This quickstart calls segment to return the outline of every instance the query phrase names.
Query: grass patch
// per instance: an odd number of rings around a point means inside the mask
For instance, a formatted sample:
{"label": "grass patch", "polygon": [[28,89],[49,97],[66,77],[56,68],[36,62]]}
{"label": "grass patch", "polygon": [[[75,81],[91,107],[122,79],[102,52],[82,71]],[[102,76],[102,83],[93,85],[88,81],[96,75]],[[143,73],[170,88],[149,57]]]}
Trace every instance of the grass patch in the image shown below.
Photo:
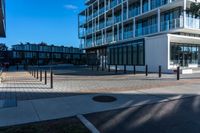
{"label": "grass patch", "polygon": [[67,118],[55,120],[40,122],[28,124],[16,126],[7,127],[3,128],[0,128],[0,133],[90,133],[90,132],[77,118],[73,117],[74,118]]}

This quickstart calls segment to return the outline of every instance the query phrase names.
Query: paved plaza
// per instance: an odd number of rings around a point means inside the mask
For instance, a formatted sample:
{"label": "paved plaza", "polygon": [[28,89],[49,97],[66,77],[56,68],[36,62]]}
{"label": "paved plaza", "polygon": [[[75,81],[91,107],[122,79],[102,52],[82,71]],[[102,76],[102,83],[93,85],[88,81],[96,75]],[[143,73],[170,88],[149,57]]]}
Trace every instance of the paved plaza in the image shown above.
{"label": "paved plaza", "polygon": [[116,75],[116,74],[112,72],[98,71],[92,71],[91,69],[75,67],[66,67],[69,69],[64,69],[61,66],[61,70],[57,69],[53,70],[54,74],[54,88],[50,89],[50,76],[48,73],[48,83],[46,86],[44,83],[44,72],[43,75],[43,80],[42,82],[35,78],[29,73],[25,71],[21,71],[17,72],[14,71],[10,72],[5,72],[5,78],[4,82],[0,84],[0,99],[16,99],[17,101],[24,100],[61,97],[71,96],[92,93],[111,93],[127,91],[136,90],[155,88],[171,86],[176,86],[190,84],[195,84],[199,82],[198,78],[192,79],[193,80],[183,79],[180,81],[176,81],[176,75],[172,74],[165,74],[162,78],[158,78],[158,74],[151,74],[147,77],[143,74],[135,74],[137,75],[129,74],[124,74],[120,73]]}
{"label": "paved plaza", "polygon": [[[165,74],[159,79],[157,74],[150,74],[147,78],[144,73],[139,73],[136,75],[129,73],[125,74],[121,73],[115,74],[114,72],[96,71],[87,68],[71,67],[67,67],[64,69],[53,69],[54,75],[54,86],[51,90],[50,86],[49,73],[48,76],[48,84],[44,85],[44,80],[40,81],[32,76],[29,72],[23,71],[15,71],[5,72],[5,80],[0,85],[0,127],[5,126],[48,120],[81,115],[93,124],[100,131],[104,133],[125,131],[128,133],[132,131],[145,132],[141,128],[143,123],[148,125],[144,125],[145,129],[151,128],[155,127],[148,121],[156,119],[158,121],[164,119],[163,122],[167,122],[164,118],[168,118],[173,121],[173,117],[175,116],[174,111],[181,112],[181,108],[186,109],[180,104],[186,99],[186,106],[190,106],[190,113],[195,113],[190,116],[194,119],[195,115],[199,115],[199,108],[200,80],[197,75],[183,75],[181,80],[177,82],[175,74]],[[109,103],[104,103],[93,101],[93,96],[105,95],[114,96],[117,100]],[[130,115],[134,116],[128,119],[126,125],[122,124]],[[173,124],[177,124],[181,116],[177,116],[176,120]],[[187,119],[187,112],[183,112],[183,118]],[[136,125],[129,125],[137,119]],[[195,121],[189,120],[188,123],[190,124]],[[165,124],[160,123],[162,127]],[[180,128],[186,123],[179,123],[183,125]],[[49,68],[41,68],[47,70]],[[136,111],[136,116],[133,115]],[[142,112],[137,114],[141,110]],[[198,127],[196,130],[199,131]],[[191,98],[192,100],[187,100]]]}

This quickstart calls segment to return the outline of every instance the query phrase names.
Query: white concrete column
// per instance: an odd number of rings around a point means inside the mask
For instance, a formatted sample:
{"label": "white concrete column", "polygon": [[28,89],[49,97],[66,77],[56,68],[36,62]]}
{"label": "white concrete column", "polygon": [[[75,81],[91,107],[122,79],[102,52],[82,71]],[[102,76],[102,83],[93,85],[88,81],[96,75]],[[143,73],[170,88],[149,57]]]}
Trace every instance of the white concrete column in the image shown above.
{"label": "white concrete column", "polygon": [[140,14],[142,14],[142,4],[143,2],[142,1],[144,0],[140,0]]}
{"label": "white concrete column", "polygon": [[112,22],[114,25],[114,9],[112,9]]}
{"label": "white concrete column", "polygon": [[114,31],[114,26],[112,26],[112,42],[114,42],[114,33],[115,29]]}
{"label": "white concrete column", "polygon": [[[188,1],[184,0],[183,11],[183,28],[186,28],[187,27],[186,23],[187,19],[186,20],[187,15],[186,12],[187,6],[187,2]],[[180,21],[182,21],[181,19]]]}
{"label": "white concrete column", "polygon": [[104,34],[102,29],[101,32],[102,41],[101,45],[103,45],[104,41]]}
{"label": "white concrete column", "polygon": [[100,7],[100,2],[99,1],[101,0],[98,0],[98,30],[100,27],[99,28],[100,20],[99,13]]}
{"label": "white concrete column", "polygon": [[119,42],[119,24],[117,24],[117,39]]}
{"label": "white concrete column", "polygon": [[160,32],[160,25],[161,27],[160,23],[161,25],[160,20],[160,8],[158,8],[157,13],[157,24],[158,28],[157,26],[158,32]]}
{"label": "white concrete column", "polygon": [[122,40],[124,40],[124,23],[123,22],[121,23],[122,27]]}
{"label": "white concrete column", "polygon": [[133,23],[133,37],[135,37],[136,27],[135,17],[134,16]]}
{"label": "white concrete column", "polygon": [[124,8],[122,7],[124,7],[122,2],[121,7],[122,10],[121,11],[122,19],[123,22],[124,18],[123,12]]}
{"label": "white concrete column", "polygon": [[150,12],[151,8],[151,0],[148,0],[148,9]]}
{"label": "white concrete column", "polygon": [[126,13],[127,16],[127,20],[129,17],[129,0],[127,0],[127,15]]}

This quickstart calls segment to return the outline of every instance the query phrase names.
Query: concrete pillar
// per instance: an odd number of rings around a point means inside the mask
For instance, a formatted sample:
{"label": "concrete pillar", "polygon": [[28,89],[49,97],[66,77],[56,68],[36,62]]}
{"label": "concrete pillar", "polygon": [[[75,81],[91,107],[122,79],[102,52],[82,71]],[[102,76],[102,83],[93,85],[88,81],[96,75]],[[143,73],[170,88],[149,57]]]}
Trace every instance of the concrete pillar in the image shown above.
{"label": "concrete pillar", "polygon": [[158,7],[157,14],[158,16],[157,21],[157,25],[158,23],[157,27],[158,26],[157,28],[159,33],[160,31],[160,9]]}
{"label": "concrete pillar", "polygon": [[140,0],[140,14],[142,14],[142,4],[143,2],[142,1],[144,0]]}
{"label": "concrete pillar", "polygon": [[[187,19],[186,21],[187,14],[186,13],[187,6],[187,2],[188,1],[184,0],[183,13],[183,28],[186,28],[187,25],[186,24]],[[181,20],[180,19],[180,21],[181,21]]]}
{"label": "concrete pillar", "polygon": [[133,37],[135,37],[136,27],[135,17],[134,16],[133,23]]}

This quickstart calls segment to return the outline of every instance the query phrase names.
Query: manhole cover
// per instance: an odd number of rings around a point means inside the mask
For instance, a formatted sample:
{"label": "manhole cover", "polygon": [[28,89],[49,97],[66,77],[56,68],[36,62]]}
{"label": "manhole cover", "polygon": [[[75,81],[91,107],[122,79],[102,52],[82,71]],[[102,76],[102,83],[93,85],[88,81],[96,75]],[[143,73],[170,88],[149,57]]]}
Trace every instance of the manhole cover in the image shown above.
{"label": "manhole cover", "polygon": [[96,96],[92,98],[94,99],[93,100],[97,102],[106,102],[104,103],[109,102],[113,102],[117,100],[118,99],[112,96]]}

